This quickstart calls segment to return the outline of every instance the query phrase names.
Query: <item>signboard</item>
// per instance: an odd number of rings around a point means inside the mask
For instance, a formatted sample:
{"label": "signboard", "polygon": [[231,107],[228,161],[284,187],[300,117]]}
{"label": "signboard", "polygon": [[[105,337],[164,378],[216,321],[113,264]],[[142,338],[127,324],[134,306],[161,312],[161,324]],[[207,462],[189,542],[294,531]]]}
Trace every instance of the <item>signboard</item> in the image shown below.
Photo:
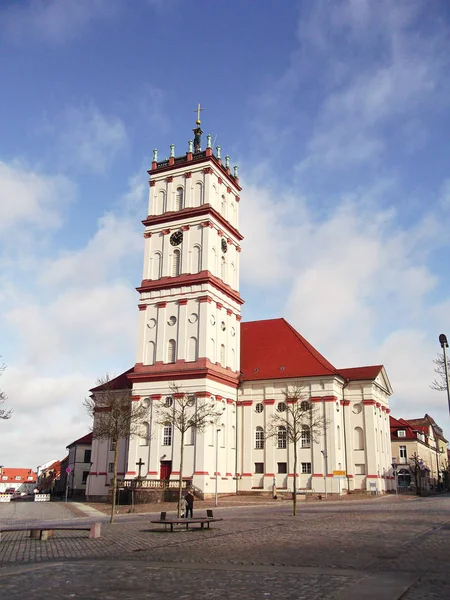
{"label": "signboard", "polygon": [[46,502],[50,502],[50,494],[35,494],[34,497],[34,501]]}
{"label": "signboard", "polygon": [[10,502],[11,498],[11,494],[6,494],[0,493],[0,502]]}
{"label": "signboard", "polygon": [[344,479],[346,478],[346,471],[344,470],[334,470],[333,473],[333,478]]}
{"label": "signboard", "polygon": [[66,473],[69,474],[70,474],[72,469],[69,467],[66,468]]}

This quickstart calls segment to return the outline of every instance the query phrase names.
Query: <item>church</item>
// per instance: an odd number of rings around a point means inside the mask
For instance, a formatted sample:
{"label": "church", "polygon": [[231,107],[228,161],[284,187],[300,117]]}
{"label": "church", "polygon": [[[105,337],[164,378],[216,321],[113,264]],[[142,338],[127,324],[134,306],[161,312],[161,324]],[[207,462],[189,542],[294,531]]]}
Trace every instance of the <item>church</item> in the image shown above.
{"label": "church", "polygon": [[[392,484],[389,400],[392,390],[383,365],[337,369],[283,318],[241,323],[241,307],[244,302],[239,293],[239,269],[242,236],[239,229],[239,209],[242,200],[237,167],[231,167],[228,154],[222,158],[220,145],[213,150],[210,135],[206,136],[206,146],[203,150],[199,107],[193,141],[188,141],[186,153],[176,156],[173,144],[168,159],[160,160],[155,149],[149,176],[149,202],[143,236],[144,255],[142,280],[137,290],[139,315],[135,366],[114,380],[116,388],[131,389],[131,401],[141,403],[149,411],[140,436],[129,436],[119,442],[118,477],[127,481],[139,476],[149,480],[178,480],[180,460],[180,433],[170,425],[156,425],[153,411],[159,402],[169,406],[178,400],[171,393],[175,386],[181,394],[216,405],[221,418],[204,429],[185,436],[183,477],[206,497],[218,494],[271,492],[275,486],[279,494],[293,490],[293,444],[282,433],[269,439],[265,433],[274,416],[286,410],[287,391],[292,386],[300,388],[302,396],[327,422],[321,435],[312,437],[306,427],[297,448],[297,490],[321,493],[338,493],[356,490],[386,491]],[[106,497],[112,475],[114,448],[108,441],[94,439],[87,493],[90,498]]]}

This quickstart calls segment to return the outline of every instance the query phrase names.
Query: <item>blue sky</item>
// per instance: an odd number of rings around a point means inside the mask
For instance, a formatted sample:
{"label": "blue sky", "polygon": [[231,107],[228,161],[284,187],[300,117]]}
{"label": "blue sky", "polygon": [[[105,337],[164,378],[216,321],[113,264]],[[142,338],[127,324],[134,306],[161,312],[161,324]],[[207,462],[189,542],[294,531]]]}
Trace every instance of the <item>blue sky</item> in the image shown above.
{"label": "blue sky", "polygon": [[227,3],[173,0],[4,0],[0,7],[0,63],[2,87],[0,98],[0,295],[1,356],[8,367],[0,381],[15,411],[13,420],[1,424],[0,463],[28,468],[64,455],[66,445],[86,432],[89,424],[81,403],[99,375],[120,373],[134,363],[137,330],[136,285],[140,283],[143,251],[141,219],[147,215],[147,172],[154,147],[163,158],[174,142],[177,154],[186,152],[198,101],[203,105],[202,126],[239,167],[242,186],[241,227],[245,236],[241,261],[241,292],[246,302],[242,312],[246,320],[284,316],[337,367],[384,363],[395,390],[390,406],[395,417],[418,417],[429,411],[450,436],[445,395],[429,389],[440,332],[450,333],[450,292],[448,269],[450,199],[449,124],[450,9],[442,2],[345,0],[284,2],[233,0]]}

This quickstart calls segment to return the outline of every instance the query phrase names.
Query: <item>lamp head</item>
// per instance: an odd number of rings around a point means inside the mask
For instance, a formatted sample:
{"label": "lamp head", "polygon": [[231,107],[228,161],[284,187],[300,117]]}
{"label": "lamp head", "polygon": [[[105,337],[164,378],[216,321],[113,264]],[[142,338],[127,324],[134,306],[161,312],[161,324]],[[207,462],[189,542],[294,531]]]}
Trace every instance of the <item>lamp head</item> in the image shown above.
{"label": "lamp head", "polygon": [[448,349],[448,343],[447,338],[445,334],[440,334],[439,336],[439,340],[441,347],[442,348],[447,347]]}

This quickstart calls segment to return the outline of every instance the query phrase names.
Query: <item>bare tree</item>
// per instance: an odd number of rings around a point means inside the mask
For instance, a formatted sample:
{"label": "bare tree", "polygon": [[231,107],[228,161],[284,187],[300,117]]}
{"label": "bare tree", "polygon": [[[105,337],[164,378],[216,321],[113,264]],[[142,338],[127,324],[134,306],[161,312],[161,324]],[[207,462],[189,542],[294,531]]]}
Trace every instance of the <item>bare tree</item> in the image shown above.
{"label": "bare tree", "polygon": [[181,513],[182,483],[184,456],[184,447],[185,437],[190,429],[194,436],[204,431],[208,425],[216,423],[223,411],[217,409],[217,402],[212,403],[205,399],[198,399],[194,395],[190,395],[180,392],[180,387],[173,383],[169,386],[171,394],[165,402],[153,403],[155,418],[155,423],[162,426],[170,426],[175,430],[180,431],[180,450],[179,483],[178,516],[179,518]]}
{"label": "bare tree", "polygon": [[[443,354],[438,354],[436,359],[433,360],[434,364],[436,365],[434,371],[437,376],[433,381],[430,387],[435,390],[440,391],[446,391],[447,387],[447,377],[445,367],[444,357]],[[448,359],[448,370],[450,374],[450,359]]]}
{"label": "bare tree", "polygon": [[416,491],[416,495],[421,495],[422,482],[422,478],[423,462],[419,455],[415,452],[411,458],[410,456],[410,462],[409,466],[414,476]]}
{"label": "bare tree", "polygon": [[92,430],[93,438],[109,441],[114,450],[112,501],[110,523],[114,521],[117,485],[117,468],[119,445],[120,440],[129,436],[142,434],[142,424],[148,410],[141,404],[131,400],[131,388],[125,387],[115,379],[111,379],[107,373],[106,375],[98,379],[96,388],[94,388],[92,396],[84,400],[84,407],[93,420]]}
{"label": "bare tree", "polygon": [[287,447],[290,443],[293,448],[294,461],[293,490],[293,515],[296,516],[297,502],[297,479],[298,445],[303,438],[308,446],[318,441],[330,424],[320,412],[319,406],[310,402],[302,392],[300,384],[296,383],[284,391],[285,401],[285,410],[272,415],[265,434],[265,438],[273,438],[279,447]]}
{"label": "bare tree", "polygon": [[[4,403],[5,403],[7,399],[7,395],[4,391],[0,390],[0,419],[2,419],[6,420],[11,418],[13,411],[12,409],[1,408]],[[2,375],[5,369],[5,365],[0,365],[0,376]]]}

